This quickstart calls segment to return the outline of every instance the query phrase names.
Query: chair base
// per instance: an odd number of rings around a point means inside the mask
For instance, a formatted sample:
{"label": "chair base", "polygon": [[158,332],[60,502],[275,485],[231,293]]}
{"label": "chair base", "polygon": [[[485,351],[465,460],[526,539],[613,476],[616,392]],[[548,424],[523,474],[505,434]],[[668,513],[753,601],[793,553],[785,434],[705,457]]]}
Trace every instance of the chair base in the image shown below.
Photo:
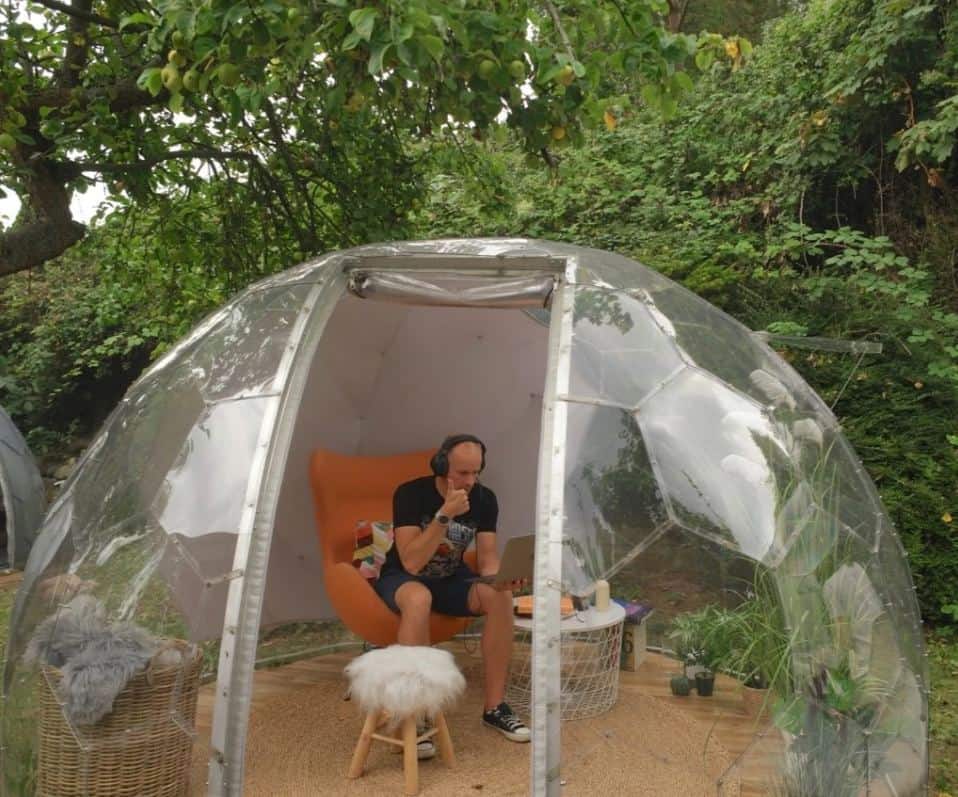
{"label": "chair base", "polygon": [[354,779],[362,776],[373,740],[380,741],[400,747],[402,751],[406,795],[415,795],[419,793],[418,760],[418,743],[434,736],[442,760],[450,768],[455,768],[455,758],[453,746],[444,715],[440,712],[433,717],[434,727],[419,736],[416,732],[416,717],[407,717],[400,723],[398,736],[391,736],[378,733],[378,729],[390,718],[383,712],[375,711],[367,714],[347,775],[348,778]]}

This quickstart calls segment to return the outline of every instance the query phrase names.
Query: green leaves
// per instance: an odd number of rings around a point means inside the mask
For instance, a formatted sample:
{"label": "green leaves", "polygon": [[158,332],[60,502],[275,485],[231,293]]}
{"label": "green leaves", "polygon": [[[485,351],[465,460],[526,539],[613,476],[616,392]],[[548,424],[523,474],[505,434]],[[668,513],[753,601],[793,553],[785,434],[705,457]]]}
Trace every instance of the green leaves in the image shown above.
{"label": "green leaves", "polygon": [[155,24],[155,18],[149,14],[142,12],[138,12],[124,17],[120,20],[118,28],[121,31],[132,25],[151,25]]}
{"label": "green leaves", "polygon": [[[958,146],[958,92],[936,104],[933,115],[916,123],[900,133],[897,142],[898,150],[894,164],[899,171],[903,171],[910,166],[917,164],[928,166],[942,166],[953,157]],[[943,188],[945,184],[941,174],[928,172],[928,183],[937,188]]]}
{"label": "green leaves", "polygon": [[665,119],[670,119],[676,114],[682,95],[693,89],[693,83],[690,77],[684,72],[678,72],[671,75],[662,83],[646,83],[641,88],[642,97],[650,108],[660,114]]}
{"label": "green leaves", "polygon": [[152,96],[156,97],[163,88],[162,71],[159,67],[151,67],[144,70],[137,78],[137,86],[149,92]]}
{"label": "green leaves", "polygon": [[[34,22],[0,16],[0,85],[11,99],[3,107],[4,147],[33,146],[40,136],[58,145],[35,154],[45,159],[104,164],[108,174],[134,161],[167,163],[163,155],[184,145],[203,146],[234,167],[241,151],[257,162],[288,162],[282,129],[295,138],[305,127],[320,127],[330,138],[329,153],[342,145],[343,126],[372,145],[378,136],[417,137],[444,133],[505,140],[510,134],[528,154],[582,144],[585,129],[597,126],[614,132],[618,122],[606,99],[622,94],[621,85],[638,75],[665,115],[672,114],[692,83],[680,68],[691,51],[689,37],[664,33],[657,19],[661,1],[639,0],[615,9],[595,0],[543,12],[541,4],[527,0],[509,4],[338,0],[318,4],[302,0],[162,0],[152,9],[117,16],[115,32],[105,36],[94,23],[88,43],[96,43],[66,92],[58,90],[65,71],[61,60],[70,36],[69,16],[52,10]],[[182,171],[166,164],[142,184],[170,190]],[[56,97],[54,117],[38,121],[34,99]],[[363,126],[341,125],[340,111],[361,118]],[[181,113],[195,121],[188,135]],[[141,92],[138,96],[125,90],[132,80]],[[29,51],[26,61],[14,49],[14,44]],[[26,74],[23,63],[40,65]],[[110,14],[108,3],[97,13]],[[15,180],[11,170],[0,177]]]}
{"label": "green leaves", "polygon": [[369,41],[371,37],[376,20],[379,13],[378,9],[371,7],[366,7],[352,11],[349,15],[349,22],[353,26],[355,34],[359,40]]}

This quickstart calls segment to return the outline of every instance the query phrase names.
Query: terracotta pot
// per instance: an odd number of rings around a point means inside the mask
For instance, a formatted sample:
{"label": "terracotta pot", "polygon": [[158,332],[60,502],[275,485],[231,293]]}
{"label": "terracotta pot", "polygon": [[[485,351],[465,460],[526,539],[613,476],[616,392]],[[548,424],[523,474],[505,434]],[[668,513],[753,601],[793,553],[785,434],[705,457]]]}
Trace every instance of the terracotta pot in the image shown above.
{"label": "terracotta pot", "polygon": [[743,705],[746,713],[749,717],[767,719],[771,716],[771,712],[773,701],[770,690],[766,688],[762,689],[751,687],[743,684],[741,691]]}

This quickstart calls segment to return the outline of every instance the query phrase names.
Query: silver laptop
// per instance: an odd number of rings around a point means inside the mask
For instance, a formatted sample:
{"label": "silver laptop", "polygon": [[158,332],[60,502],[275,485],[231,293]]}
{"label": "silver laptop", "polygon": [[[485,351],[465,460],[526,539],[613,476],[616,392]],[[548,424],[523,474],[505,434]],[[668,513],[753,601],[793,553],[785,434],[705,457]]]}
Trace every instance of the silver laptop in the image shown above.
{"label": "silver laptop", "polygon": [[486,576],[477,576],[468,580],[492,584],[525,579],[531,583],[534,574],[535,534],[513,537],[507,541],[500,559],[500,566],[497,574]]}

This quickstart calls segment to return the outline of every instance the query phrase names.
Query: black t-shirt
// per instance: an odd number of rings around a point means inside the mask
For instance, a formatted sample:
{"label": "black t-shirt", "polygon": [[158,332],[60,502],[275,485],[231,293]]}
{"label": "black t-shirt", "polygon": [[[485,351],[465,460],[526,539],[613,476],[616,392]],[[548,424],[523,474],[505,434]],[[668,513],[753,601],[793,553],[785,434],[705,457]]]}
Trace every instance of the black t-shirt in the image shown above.
{"label": "black t-shirt", "polygon": [[[440,542],[433,556],[418,575],[430,578],[451,576],[461,564],[463,553],[473,541],[478,531],[496,531],[498,515],[498,503],[493,491],[477,482],[469,493],[470,511],[451,519],[446,535]],[[401,484],[396,490],[393,497],[393,527],[417,526],[425,530],[445,501],[435,486],[435,476],[426,476]],[[396,569],[403,569],[397,548],[394,544],[388,553],[382,569],[383,573]]]}

